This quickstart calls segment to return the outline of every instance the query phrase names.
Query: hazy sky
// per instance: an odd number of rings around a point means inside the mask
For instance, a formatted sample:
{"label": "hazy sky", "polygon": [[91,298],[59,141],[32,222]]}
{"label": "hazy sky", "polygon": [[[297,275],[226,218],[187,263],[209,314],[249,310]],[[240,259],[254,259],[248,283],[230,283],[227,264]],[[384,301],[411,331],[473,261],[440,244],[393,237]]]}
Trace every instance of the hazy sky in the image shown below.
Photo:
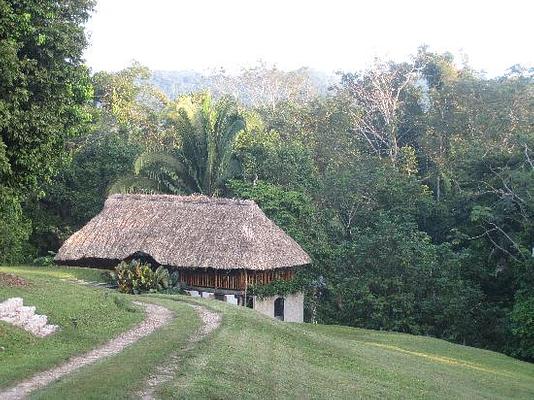
{"label": "hazy sky", "polygon": [[168,70],[196,69],[203,70],[220,67],[235,70],[242,66],[254,65],[260,59],[286,70],[306,66],[326,71],[339,70],[354,70],[367,66],[375,56],[402,59],[415,52],[418,46],[426,42],[432,50],[467,54],[471,65],[492,75],[499,74],[513,64],[534,65],[533,26],[534,0],[481,1],[471,0],[400,0],[396,1],[376,0],[369,1],[343,0],[203,0],[98,0],[96,10],[88,26],[91,45],[85,54],[89,65],[96,70],[117,70],[125,67],[134,59],[153,69]]}

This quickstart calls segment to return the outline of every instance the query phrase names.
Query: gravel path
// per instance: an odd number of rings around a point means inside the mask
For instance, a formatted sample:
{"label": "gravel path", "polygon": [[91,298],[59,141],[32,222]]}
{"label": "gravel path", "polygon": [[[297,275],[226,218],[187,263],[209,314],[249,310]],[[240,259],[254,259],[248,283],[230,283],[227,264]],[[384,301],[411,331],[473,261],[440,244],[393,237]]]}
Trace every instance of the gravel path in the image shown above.
{"label": "gravel path", "polygon": [[173,353],[170,357],[157,367],[155,373],[148,378],[143,387],[143,390],[137,393],[138,397],[144,400],[155,400],[154,394],[156,390],[160,385],[173,379],[177,372],[180,366],[180,357],[182,353],[193,349],[195,344],[207,336],[213,331],[219,327],[222,319],[220,314],[210,311],[203,306],[188,304],[195,309],[201,320],[202,325],[189,339],[186,345],[177,352]]}
{"label": "gravel path", "polygon": [[82,367],[93,363],[101,359],[117,354],[125,348],[142,338],[149,335],[156,330],[167,324],[174,318],[174,314],[166,308],[158,305],[147,303],[133,302],[145,308],[146,313],[146,317],[144,321],[135,327],[116,338],[101,346],[85,354],[73,357],[63,364],[59,366],[46,371],[41,372],[21,382],[15,386],[6,390],[0,391],[0,399],[5,400],[13,400],[24,399],[32,392],[43,387],[64,376]]}

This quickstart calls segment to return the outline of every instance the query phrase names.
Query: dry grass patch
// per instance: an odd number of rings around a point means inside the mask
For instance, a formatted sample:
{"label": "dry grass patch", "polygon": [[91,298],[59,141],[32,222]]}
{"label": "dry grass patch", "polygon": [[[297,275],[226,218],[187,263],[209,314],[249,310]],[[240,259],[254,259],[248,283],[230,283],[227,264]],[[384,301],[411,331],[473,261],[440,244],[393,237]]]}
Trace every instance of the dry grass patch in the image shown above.
{"label": "dry grass patch", "polygon": [[24,287],[29,286],[29,282],[19,276],[7,273],[0,272],[0,286],[5,287]]}

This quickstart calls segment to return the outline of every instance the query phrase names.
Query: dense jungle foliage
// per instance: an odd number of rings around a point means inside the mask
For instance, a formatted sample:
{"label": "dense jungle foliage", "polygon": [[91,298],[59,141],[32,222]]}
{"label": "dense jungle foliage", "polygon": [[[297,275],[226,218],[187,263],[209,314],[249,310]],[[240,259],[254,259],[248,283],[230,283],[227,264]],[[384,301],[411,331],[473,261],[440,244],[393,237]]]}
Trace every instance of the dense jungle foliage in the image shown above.
{"label": "dense jungle foliage", "polygon": [[[193,193],[254,199],[273,220],[300,243],[314,260],[306,272],[308,317],[318,322],[415,333],[503,352],[534,361],[534,72],[515,66],[504,75],[491,79],[465,65],[458,65],[450,54],[437,54],[422,47],[406,62],[378,61],[368,70],[340,73],[327,91],[315,90],[305,68],[289,74],[264,65],[231,77],[217,76],[218,91],[186,94],[172,99],[150,83],[150,71],[137,64],[117,73],[90,73],[80,60],[85,41],[83,25],[93,4],[87,1],[0,1],[0,263],[24,262],[58,249],[63,240],[99,212],[109,192]],[[235,96],[237,83],[245,87],[246,99]]]}

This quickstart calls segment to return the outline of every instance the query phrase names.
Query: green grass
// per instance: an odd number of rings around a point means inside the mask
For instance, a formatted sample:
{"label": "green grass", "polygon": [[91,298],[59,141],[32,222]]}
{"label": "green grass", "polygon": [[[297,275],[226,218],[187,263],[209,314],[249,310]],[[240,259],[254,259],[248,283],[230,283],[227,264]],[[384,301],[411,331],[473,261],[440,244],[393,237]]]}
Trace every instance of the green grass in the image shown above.
{"label": "green grass", "polygon": [[69,282],[83,281],[90,282],[101,282],[103,270],[91,268],[74,267],[60,266],[62,267],[54,266],[43,267],[29,266],[0,266],[0,272],[11,273],[21,276],[28,279],[37,278],[42,278],[46,280],[55,282],[57,280]]}
{"label": "green grass", "polygon": [[[178,317],[171,325],[136,343],[119,355],[87,367],[34,394],[33,399],[131,399],[154,368],[165,362],[171,351],[180,349],[200,323],[193,310],[183,302],[197,303],[222,313],[223,321],[220,328],[190,351],[181,351],[178,372],[173,380],[160,388],[157,395],[164,399],[467,399],[534,399],[534,364],[525,363],[497,353],[453,344],[432,338],[336,326],[283,323],[263,316],[251,310],[211,300],[199,300],[184,296],[153,295],[141,297],[173,309]],[[63,287],[61,297],[79,293],[80,287],[47,274],[42,275],[26,269],[16,269],[25,277]],[[54,302],[57,315],[67,314],[71,304]],[[73,270],[71,278],[61,275],[62,279],[80,279],[91,272]],[[0,376],[8,370],[0,352]],[[104,291],[91,290],[92,298],[104,298]],[[33,365],[34,352],[30,350],[26,365]],[[40,349],[42,354],[56,351],[55,346]],[[18,376],[31,375],[30,371],[19,370]],[[8,363],[20,361],[13,357]],[[100,307],[93,310],[99,315]],[[105,306],[114,308],[113,303]]]}
{"label": "green grass", "polygon": [[61,326],[60,332],[45,338],[38,338],[22,330],[0,321],[0,387],[7,386],[38,371],[49,368],[60,363],[75,354],[83,353],[117,335],[143,319],[143,314],[130,306],[128,301],[121,301],[119,295],[103,290],[75,284],[68,282],[76,279],[97,280],[101,272],[93,270],[80,268],[37,267],[0,267],[0,272],[13,273],[24,278],[30,282],[30,286],[17,288],[0,286],[0,301],[13,297],[24,297],[24,304],[36,306],[36,313],[45,314],[49,317],[49,322]]}
{"label": "green grass", "polygon": [[288,399],[528,399],[534,398],[534,366],[497,353],[453,344],[438,339],[336,326],[282,323],[260,315],[253,311],[213,301],[198,301],[223,313],[224,317],[222,326],[212,338],[201,345],[185,359],[180,374],[159,392],[164,399],[265,399],[269,398]]}
{"label": "green grass", "polygon": [[188,339],[198,327],[200,322],[193,308],[175,301],[146,298],[142,300],[160,304],[174,311],[177,317],[170,325],[160,330],[155,334],[142,339],[128,348],[117,356],[104,360],[80,370],[51,385],[44,390],[35,393],[31,398],[36,399],[126,399],[135,398],[135,394],[158,365],[165,362],[168,357],[172,352],[179,351],[186,343]]}

